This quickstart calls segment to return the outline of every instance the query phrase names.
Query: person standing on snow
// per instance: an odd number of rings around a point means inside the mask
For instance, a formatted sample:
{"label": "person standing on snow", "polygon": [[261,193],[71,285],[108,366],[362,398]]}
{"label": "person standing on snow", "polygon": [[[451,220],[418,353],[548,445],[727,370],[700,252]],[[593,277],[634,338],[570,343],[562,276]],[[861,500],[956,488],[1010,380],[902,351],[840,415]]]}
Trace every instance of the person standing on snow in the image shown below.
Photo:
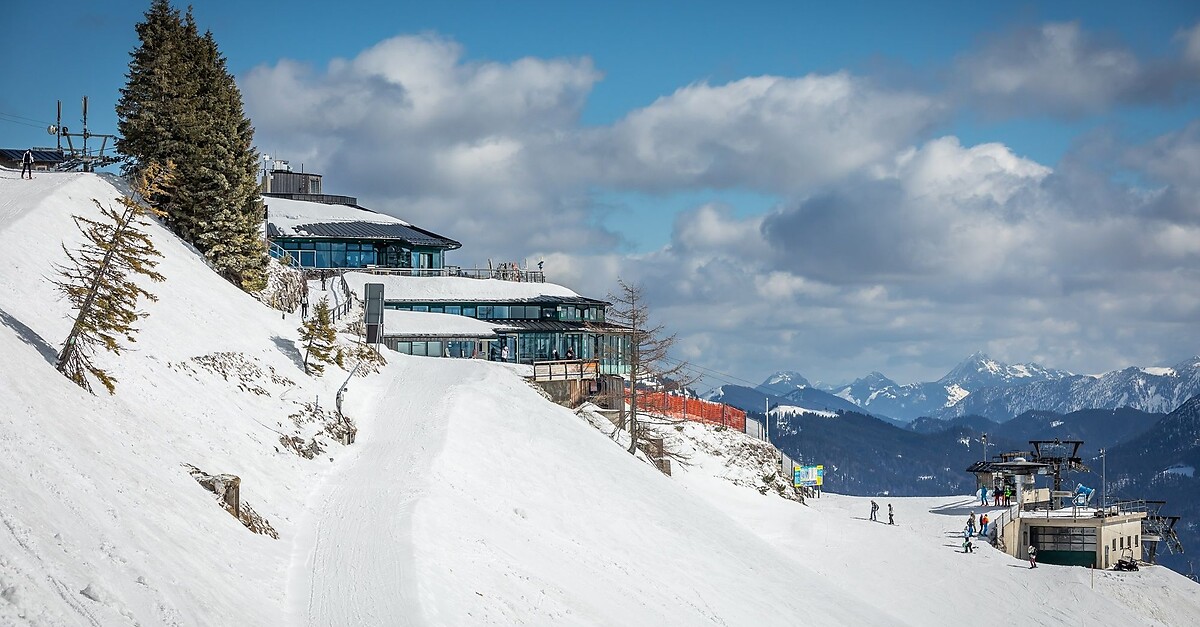
{"label": "person standing on snow", "polygon": [[509,358],[509,353],[507,345],[504,345],[501,350],[501,361],[508,362]]}
{"label": "person standing on snow", "polygon": [[26,173],[28,173],[28,179],[32,181],[32,168],[34,163],[34,159],[31,150],[26,150],[22,157],[21,162],[22,166],[21,175],[22,179],[26,178]]}
{"label": "person standing on snow", "polygon": [[975,529],[975,515],[974,511],[971,511],[967,524],[967,529],[973,536]]}
{"label": "person standing on snow", "polygon": [[986,485],[981,486],[979,494],[980,495],[981,507],[987,507],[988,504],[987,501],[988,490]]}
{"label": "person standing on snow", "polygon": [[988,531],[989,519],[986,513],[981,515],[980,522],[980,536],[986,536]]}
{"label": "person standing on snow", "polygon": [[1035,546],[1031,545],[1028,548],[1028,555],[1030,563],[1030,568],[1036,568],[1036,564],[1037,550]]}
{"label": "person standing on snow", "polygon": [[964,531],[964,540],[963,545],[964,553],[973,553],[973,545],[972,541],[973,529],[970,525]]}
{"label": "person standing on snow", "polygon": [[871,505],[870,516],[869,520],[873,521],[877,521],[877,515],[878,507],[877,503],[873,500],[871,500]]}
{"label": "person standing on snow", "polygon": [[893,510],[893,506],[889,502],[888,507],[888,525],[894,525]]}

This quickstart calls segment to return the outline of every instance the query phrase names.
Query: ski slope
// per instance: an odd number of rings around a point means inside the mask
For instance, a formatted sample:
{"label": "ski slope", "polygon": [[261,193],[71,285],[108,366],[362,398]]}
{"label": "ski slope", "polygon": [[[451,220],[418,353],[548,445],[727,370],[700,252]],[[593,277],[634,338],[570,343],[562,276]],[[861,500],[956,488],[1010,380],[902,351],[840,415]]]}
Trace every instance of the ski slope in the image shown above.
{"label": "ski slope", "polygon": [[[745,436],[698,425],[667,426],[669,440],[686,461],[669,478],[628,454],[590,419],[548,402],[521,378],[522,368],[502,364],[390,354],[381,372],[351,381],[344,407],[360,429],[350,447],[326,440],[324,452],[308,460],[280,446],[281,435],[315,436],[312,424],[292,417],[328,407],[347,373],[334,367],[321,379],[303,375],[296,346],[298,318],[266,308],[211,273],[196,253],[156,225],[151,228],[168,282],[149,287],[161,300],[146,304],[138,341],[118,360],[102,356],[118,379],[116,396],[90,396],[53,371],[53,356],[70,325],[69,312],[50,282],[62,249],[80,241],[69,214],[93,211],[90,198],[112,199],[117,190],[96,175],[40,173],[32,182],[0,169],[0,508],[0,625],[905,625],[980,624],[1194,625],[1200,623],[1200,586],[1168,570],[1151,567],[1136,573],[1095,572],[1065,567],[1025,568],[1023,563],[985,547],[968,556],[957,550],[968,498],[893,499],[898,526],[869,522],[867,500],[828,494],[806,506],[753,489],[763,470],[744,454]],[[242,477],[242,500],[271,522],[280,538],[252,534],[218,506],[181,464]]]}

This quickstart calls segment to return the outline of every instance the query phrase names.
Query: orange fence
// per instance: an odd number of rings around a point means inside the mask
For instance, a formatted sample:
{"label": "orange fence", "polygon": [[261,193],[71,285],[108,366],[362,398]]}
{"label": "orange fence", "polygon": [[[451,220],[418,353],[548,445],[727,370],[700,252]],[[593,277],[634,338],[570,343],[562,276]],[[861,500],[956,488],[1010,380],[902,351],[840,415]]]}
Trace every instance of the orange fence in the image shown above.
{"label": "orange fence", "polygon": [[659,392],[649,392],[639,391],[638,396],[639,410],[651,413],[656,413],[680,419],[723,425],[744,432],[745,428],[746,413],[734,407],[719,403],[692,398],[688,398]]}

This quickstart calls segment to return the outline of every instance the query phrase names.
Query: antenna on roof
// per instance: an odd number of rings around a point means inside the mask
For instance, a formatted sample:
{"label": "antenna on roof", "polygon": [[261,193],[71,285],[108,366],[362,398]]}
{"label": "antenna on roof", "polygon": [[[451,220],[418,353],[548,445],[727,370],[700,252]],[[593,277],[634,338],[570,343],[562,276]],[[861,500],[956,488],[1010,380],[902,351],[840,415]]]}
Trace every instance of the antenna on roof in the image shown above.
{"label": "antenna on roof", "polygon": [[[56,136],[57,150],[63,154],[62,139],[66,137],[68,148],[65,154],[67,158],[58,165],[58,170],[72,170],[79,168],[85,172],[92,172],[98,167],[120,162],[120,157],[104,155],[109,139],[113,140],[115,145],[116,136],[111,134],[101,134],[91,133],[88,128],[88,96],[82,96],[82,119],[83,129],[81,133],[71,133],[67,127],[62,126],[61,119],[61,100],[57,101],[56,123],[47,128],[48,133]],[[95,155],[91,154],[87,146],[89,137],[96,137],[104,139]],[[83,139],[81,148],[76,148],[72,139],[76,137]]]}

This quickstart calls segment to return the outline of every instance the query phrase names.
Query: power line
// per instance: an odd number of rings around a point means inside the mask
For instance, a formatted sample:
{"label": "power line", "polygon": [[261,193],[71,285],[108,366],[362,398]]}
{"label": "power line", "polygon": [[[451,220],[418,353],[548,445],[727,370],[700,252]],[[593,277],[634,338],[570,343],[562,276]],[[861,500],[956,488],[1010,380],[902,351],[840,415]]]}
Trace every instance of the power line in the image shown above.
{"label": "power line", "polygon": [[0,112],[0,116],[9,117],[36,123],[44,125],[49,123],[40,120],[26,117],[15,114],[4,112]]}
{"label": "power line", "polygon": [[44,129],[46,127],[37,123],[32,123],[19,120],[15,119],[9,119],[6,114],[0,113],[0,121],[2,121],[34,128],[40,128]]}
{"label": "power line", "polygon": [[742,383],[755,388],[758,384],[724,372],[690,363],[669,357],[664,357],[664,361],[673,362],[676,364],[682,364],[686,363],[688,367],[702,372],[704,376],[708,376],[728,383],[737,384]]}

